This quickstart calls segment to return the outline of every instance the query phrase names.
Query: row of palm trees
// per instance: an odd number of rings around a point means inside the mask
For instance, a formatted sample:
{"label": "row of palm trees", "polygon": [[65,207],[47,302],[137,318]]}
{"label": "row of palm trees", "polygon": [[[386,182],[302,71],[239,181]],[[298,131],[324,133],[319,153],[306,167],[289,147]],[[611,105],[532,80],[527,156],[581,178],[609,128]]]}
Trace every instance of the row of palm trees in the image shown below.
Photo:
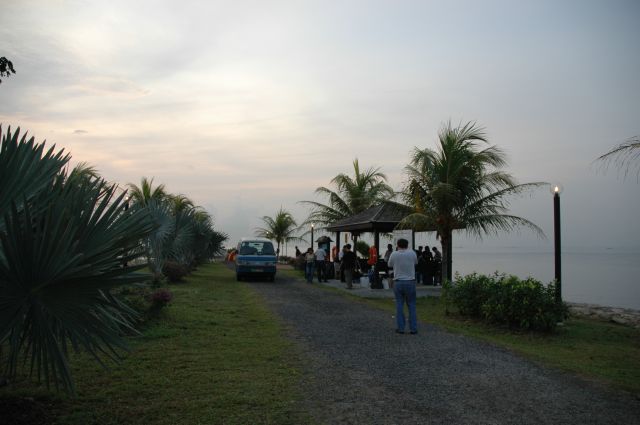
{"label": "row of palm trees", "polygon": [[[544,182],[518,183],[511,174],[503,170],[507,163],[505,154],[497,147],[490,144],[483,129],[471,122],[454,127],[448,122],[439,130],[437,148],[414,148],[409,163],[405,168],[406,182],[400,191],[396,192],[388,185],[386,175],[378,168],[372,167],[362,171],[358,159],[353,161],[353,176],[341,173],[331,180],[332,189],[324,186],[315,189],[316,194],[327,199],[326,203],[315,201],[300,201],[312,208],[307,219],[299,226],[288,211],[281,208],[274,218],[262,217],[265,227],[257,229],[257,234],[277,241],[278,245],[285,242],[300,240],[296,233],[309,224],[326,227],[342,219],[352,216],[381,203],[392,203],[407,214],[397,228],[434,232],[441,243],[443,256],[442,275],[451,281],[452,275],[452,240],[454,231],[459,230],[480,238],[487,234],[495,234],[521,227],[528,228],[541,237],[545,234],[537,225],[527,219],[510,214],[508,208],[511,197],[549,184]],[[617,146],[597,159],[606,167],[613,163],[626,175],[630,168],[637,166],[640,175],[640,139],[636,136]]]}
{"label": "row of palm trees", "polygon": [[[452,260],[452,238],[454,230],[462,230],[477,236],[511,230],[520,226],[527,227],[542,236],[542,230],[529,220],[508,213],[509,197],[547,184],[542,182],[520,184],[508,173],[503,170],[506,165],[505,155],[498,147],[490,145],[483,130],[474,123],[469,123],[455,127],[448,123],[439,131],[437,149],[415,148],[405,169],[407,179],[403,188],[397,193],[388,185],[386,175],[378,168],[373,167],[362,170],[357,159],[353,163],[353,177],[342,173],[330,180],[334,189],[319,186],[314,193],[327,198],[327,202],[301,201],[312,209],[303,225],[313,224],[322,227],[359,213],[373,206],[386,202],[392,203],[407,214],[398,225],[399,229],[408,228],[418,231],[434,231],[442,245],[443,259],[442,274],[451,280]],[[300,229],[289,213],[281,208],[275,219],[263,217],[266,227],[258,229],[259,234],[281,242],[295,239],[294,233]]]}
{"label": "row of palm trees", "polygon": [[144,179],[141,187],[132,187],[131,203],[127,198],[127,192],[106,181],[90,166],[81,164],[71,170],[68,166],[71,156],[53,146],[46,150],[44,144],[8,128],[4,134],[0,125],[1,142],[0,149],[0,368],[0,375],[12,381],[23,366],[40,380],[71,392],[73,385],[68,361],[69,349],[84,349],[99,361],[105,358],[118,359],[127,342],[121,337],[134,329],[137,313],[113,295],[112,290],[123,285],[145,282],[148,275],[135,273],[147,266],[144,259],[149,259],[154,273],[162,269],[161,262],[169,259],[193,266],[221,249],[226,235],[214,231],[211,218],[184,197],[159,196],[161,191],[152,191],[148,197]]}
{"label": "row of palm trees", "polygon": [[[155,280],[159,280],[164,274],[171,279],[180,277],[192,270],[198,265],[224,252],[224,243],[228,237],[225,233],[215,230],[212,217],[202,208],[195,205],[193,201],[183,194],[174,195],[167,192],[164,185],[153,186],[153,180],[143,177],[139,186],[130,183],[128,192],[133,208],[146,210],[155,223],[155,228],[143,242],[145,250],[147,262]],[[174,272],[177,268],[181,271],[176,275],[166,271],[168,264]]]}

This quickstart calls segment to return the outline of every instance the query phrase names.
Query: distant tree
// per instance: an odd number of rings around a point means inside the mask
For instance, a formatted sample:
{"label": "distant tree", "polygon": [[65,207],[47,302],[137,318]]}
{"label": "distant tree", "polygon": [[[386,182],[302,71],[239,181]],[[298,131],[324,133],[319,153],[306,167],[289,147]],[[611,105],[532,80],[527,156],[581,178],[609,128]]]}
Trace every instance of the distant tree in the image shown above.
{"label": "distant tree", "polygon": [[279,255],[281,244],[289,242],[302,240],[294,234],[300,231],[300,229],[292,215],[281,207],[275,217],[263,216],[262,219],[266,227],[261,227],[256,229],[256,236],[263,237],[277,242],[277,254]]}
{"label": "distant tree", "polygon": [[68,175],[67,180],[68,184],[80,184],[85,181],[90,181],[100,179],[101,177],[99,173],[95,167],[91,165],[86,162],[80,162],[74,167]]}
{"label": "distant tree", "polygon": [[605,169],[613,162],[620,170],[624,170],[624,177],[626,177],[630,167],[637,167],[636,176],[640,179],[640,136],[635,136],[622,143],[603,155],[597,158],[596,161],[600,161],[603,165]]}
{"label": "distant tree", "polygon": [[[13,63],[10,61],[5,57],[0,57],[0,76],[3,77],[8,77],[12,74],[11,73],[15,74],[16,72],[13,67]],[[1,85],[2,81],[0,78],[0,83]]]}
{"label": "distant tree", "polygon": [[190,210],[195,208],[194,202],[186,196],[182,194],[176,195],[167,195],[167,197],[171,205],[172,205],[173,213],[176,214],[186,210]]}
{"label": "distant tree", "polygon": [[319,187],[315,190],[316,194],[328,196],[328,204],[312,201],[301,201],[306,204],[311,205],[313,209],[306,222],[324,225],[328,225],[341,219],[346,218],[361,212],[381,202],[393,198],[394,190],[386,183],[387,177],[379,168],[369,168],[363,171],[360,169],[357,157],[353,162],[354,176],[341,173],[334,177],[330,182],[336,187],[336,191],[325,187]]}
{"label": "distant tree", "polygon": [[370,245],[364,241],[362,240],[357,240],[355,244],[355,251],[361,255],[361,256],[366,258],[369,257],[369,253]]}
{"label": "distant tree", "polygon": [[132,183],[128,183],[130,197],[133,202],[145,206],[152,200],[158,201],[167,197],[164,185],[160,185],[154,188],[153,187],[153,178],[150,180],[143,176],[139,187]]}

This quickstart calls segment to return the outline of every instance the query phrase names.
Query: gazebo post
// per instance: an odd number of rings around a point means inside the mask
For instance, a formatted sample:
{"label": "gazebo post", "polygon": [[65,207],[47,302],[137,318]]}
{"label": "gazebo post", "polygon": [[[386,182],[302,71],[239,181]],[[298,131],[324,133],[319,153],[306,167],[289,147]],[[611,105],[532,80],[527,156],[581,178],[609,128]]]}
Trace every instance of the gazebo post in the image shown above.
{"label": "gazebo post", "polygon": [[411,235],[412,248],[415,252],[416,249],[415,242],[415,231],[412,227],[412,237]]}
{"label": "gazebo post", "polygon": [[374,245],[379,256],[380,252],[379,235],[379,231],[377,230],[375,230],[374,235]]}
{"label": "gazebo post", "polygon": [[340,239],[341,233],[342,232],[338,231],[336,233],[336,243],[337,251],[338,255],[335,260],[337,261],[339,259],[340,247]]}

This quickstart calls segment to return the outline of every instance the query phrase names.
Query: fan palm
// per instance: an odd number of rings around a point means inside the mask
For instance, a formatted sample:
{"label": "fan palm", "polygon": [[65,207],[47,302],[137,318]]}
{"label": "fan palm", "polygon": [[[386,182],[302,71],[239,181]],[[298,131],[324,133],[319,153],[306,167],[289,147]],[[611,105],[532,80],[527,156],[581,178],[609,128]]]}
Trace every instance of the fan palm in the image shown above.
{"label": "fan palm", "polygon": [[210,215],[200,207],[194,206],[193,202],[183,195],[175,195],[167,194],[162,200],[151,200],[146,207],[155,224],[155,228],[146,242],[147,252],[150,267],[156,280],[160,278],[166,261],[177,263],[184,268],[186,272],[219,253],[221,243],[228,238],[222,233],[216,233],[213,229],[213,221]]}
{"label": "fan palm", "polygon": [[118,350],[127,347],[121,336],[123,328],[130,328],[134,312],[110,294],[111,289],[122,284],[139,282],[141,277],[131,273],[141,267],[122,267],[141,254],[140,241],[153,228],[145,211],[140,209],[124,211],[124,193],[115,198],[116,187],[107,185],[103,180],[85,180],[78,184],[65,184],[66,177],[61,176],[51,188],[35,197],[20,210],[14,206],[6,216],[6,228],[0,235],[3,256],[0,260],[0,345],[8,346],[7,371],[10,377],[16,374],[19,356],[29,361],[28,369],[40,379],[73,392],[73,384],[67,360],[70,345],[75,351],[82,347],[99,361],[102,356],[118,358]]}
{"label": "fan palm", "polygon": [[624,169],[624,176],[626,177],[630,167],[634,166],[634,162],[637,169],[637,178],[640,178],[640,136],[635,136],[617,146],[605,154],[600,156],[595,160],[603,162],[605,169],[612,162],[621,169]]}
{"label": "fan palm", "polygon": [[153,275],[154,280],[157,281],[162,277],[162,270],[166,259],[170,252],[172,236],[175,230],[175,220],[171,209],[171,205],[164,199],[152,199],[145,206],[136,202],[135,206],[147,210],[150,219],[153,224],[153,231],[150,232],[144,243],[147,257],[147,261]]}
{"label": "fan palm", "polygon": [[301,201],[312,206],[312,211],[306,222],[318,224],[327,225],[361,212],[381,202],[392,198],[394,194],[393,190],[386,182],[386,175],[380,171],[380,168],[368,168],[362,172],[357,158],[353,162],[354,173],[353,177],[341,172],[330,181],[337,189],[333,190],[326,187],[318,187],[314,193],[328,197],[328,204],[312,201]]}
{"label": "fan palm", "polygon": [[51,185],[53,181],[70,159],[70,154],[64,154],[62,150],[54,153],[55,145],[45,152],[45,144],[36,144],[33,137],[27,140],[26,132],[20,139],[20,127],[12,134],[11,127],[7,129],[6,134],[2,134],[2,126],[0,124],[0,133],[2,137],[2,143],[0,147],[0,231],[3,226],[3,217],[9,210],[12,203],[20,204],[24,201],[28,201]]}
{"label": "fan palm", "polygon": [[294,236],[295,233],[300,231],[300,229],[292,215],[281,207],[274,217],[265,216],[261,217],[266,227],[256,228],[256,236],[262,237],[276,241],[277,247],[276,253],[279,255],[281,243],[284,243],[301,240],[298,236]]}
{"label": "fan palm", "polygon": [[419,231],[436,231],[442,245],[443,258],[442,267],[443,276],[451,281],[452,269],[452,230],[463,229],[468,233],[481,238],[484,234],[511,230],[520,226],[528,227],[544,237],[542,230],[529,220],[508,214],[508,202],[507,197],[546,184],[541,182],[518,184],[511,175],[501,170],[506,164],[505,154],[495,146],[481,147],[488,142],[482,129],[471,122],[453,129],[449,122],[439,133],[439,145],[437,150],[415,148],[412,155],[411,162],[405,169],[409,178],[403,194],[406,204],[413,208],[413,213],[409,215],[399,224],[399,228],[412,228]]}

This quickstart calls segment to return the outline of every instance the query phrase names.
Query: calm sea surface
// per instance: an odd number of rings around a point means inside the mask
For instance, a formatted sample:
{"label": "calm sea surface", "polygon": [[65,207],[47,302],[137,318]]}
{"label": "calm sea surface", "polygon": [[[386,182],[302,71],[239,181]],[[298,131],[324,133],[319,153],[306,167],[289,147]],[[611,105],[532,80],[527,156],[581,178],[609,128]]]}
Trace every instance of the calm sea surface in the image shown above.
{"label": "calm sea surface", "polygon": [[[563,299],[569,302],[588,303],[637,309],[640,310],[640,249],[601,249],[575,249],[562,252],[562,285]],[[463,274],[475,272],[489,274],[498,271],[524,278],[530,276],[546,283],[554,280],[554,253],[522,248],[493,248],[483,251],[454,247],[453,256],[453,270]]]}

